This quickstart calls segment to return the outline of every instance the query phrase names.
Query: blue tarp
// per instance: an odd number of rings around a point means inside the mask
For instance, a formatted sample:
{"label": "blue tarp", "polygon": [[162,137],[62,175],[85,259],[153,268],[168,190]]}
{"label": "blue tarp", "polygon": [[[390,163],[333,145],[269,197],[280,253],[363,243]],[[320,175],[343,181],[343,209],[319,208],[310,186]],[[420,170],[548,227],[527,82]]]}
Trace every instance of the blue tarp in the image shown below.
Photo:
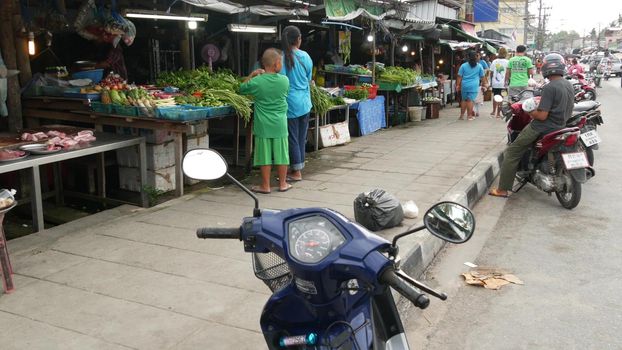
{"label": "blue tarp", "polygon": [[358,108],[357,117],[359,124],[360,132],[361,136],[369,134],[386,127],[385,110],[385,96],[377,96],[375,99],[363,101],[358,103]]}

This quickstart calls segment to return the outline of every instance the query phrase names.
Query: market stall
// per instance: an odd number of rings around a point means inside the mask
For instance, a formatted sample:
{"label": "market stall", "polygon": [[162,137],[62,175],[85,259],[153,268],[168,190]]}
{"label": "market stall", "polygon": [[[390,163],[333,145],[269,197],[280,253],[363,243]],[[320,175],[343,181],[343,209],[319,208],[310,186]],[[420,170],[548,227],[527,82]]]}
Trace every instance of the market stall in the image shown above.
{"label": "market stall", "polygon": [[[105,169],[103,153],[135,146],[139,155],[139,180],[142,184],[146,183],[146,146],[144,137],[130,137],[107,133],[95,132],[73,128],[56,127],[52,128],[36,128],[21,135],[13,134],[5,134],[1,136],[0,159],[0,174],[26,170],[30,173],[30,199],[32,211],[33,228],[35,232],[44,229],[42,181],[40,167],[50,164],[54,164],[54,182],[55,186],[53,194],[61,203],[64,195],[60,169],[60,162],[91,155],[98,155],[98,166],[99,196],[105,199]],[[146,193],[141,193],[140,205],[146,207],[147,203]]]}

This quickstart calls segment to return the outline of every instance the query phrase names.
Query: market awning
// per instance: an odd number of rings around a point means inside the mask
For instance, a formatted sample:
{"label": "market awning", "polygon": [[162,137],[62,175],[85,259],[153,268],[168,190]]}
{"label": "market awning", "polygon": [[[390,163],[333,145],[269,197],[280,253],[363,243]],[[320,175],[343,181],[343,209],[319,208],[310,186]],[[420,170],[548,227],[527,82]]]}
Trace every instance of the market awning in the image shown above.
{"label": "market awning", "polygon": [[426,39],[422,36],[417,34],[407,34],[402,36],[403,39],[414,40],[423,40]]}
{"label": "market awning", "polygon": [[444,40],[443,39],[439,40],[440,45],[441,44],[447,45],[454,51],[461,51],[470,49],[474,49],[479,48],[477,47],[481,45],[481,42],[461,42],[450,40]]}
{"label": "market awning", "polygon": [[308,9],[294,8],[287,8],[270,5],[265,5],[245,6],[241,4],[230,1],[208,0],[182,0],[182,1],[195,6],[222,13],[231,14],[235,14],[245,12],[247,12],[263,16],[308,16],[309,14]]}
{"label": "market awning", "polygon": [[495,54],[497,53],[497,49],[490,45],[484,40],[476,36],[474,36],[468,33],[463,30],[451,25],[449,27],[453,29],[459,36],[461,36],[469,41],[472,41],[480,43],[484,46],[485,49],[491,53]]}
{"label": "market awning", "polygon": [[349,21],[361,16],[375,20],[383,20],[387,15],[396,13],[395,10],[390,10],[386,11],[383,7],[372,5],[369,3],[356,0],[324,0],[326,15],[329,20],[340,21]]}

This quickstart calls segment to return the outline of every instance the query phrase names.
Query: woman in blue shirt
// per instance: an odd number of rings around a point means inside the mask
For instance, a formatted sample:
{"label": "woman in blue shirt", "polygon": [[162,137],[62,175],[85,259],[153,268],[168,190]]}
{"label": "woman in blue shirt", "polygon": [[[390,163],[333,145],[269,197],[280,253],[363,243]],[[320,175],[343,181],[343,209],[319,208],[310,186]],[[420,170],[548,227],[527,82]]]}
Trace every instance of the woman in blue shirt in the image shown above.
{"label": "woman in blue shirt", "polygon": [[300,30],[294,26],[286,26],[283,31],[282,36],[283,58],[283,67],[280,73],[287,76],[289,80],[289,92],[287,97],[288,107],[287,117],[288,119],[288,134],[290,166],[288,176],[288,181],[298,181],[302,180],[302,175],[301,171],[304,167],[305,157],[305,146],[307,138],[309,115],[312,107],[310,91],[310,85],[312,78],[313,63],[309,55],[304,51],[299,49],[302,40]]}
{"label": "woman in blue shirt", "polygon": [[461,107],[460,120],[464,119],[465,109],[467,112],[468,120],[474,120],[473,102],[477,97],[481,84],[481,80],[485,74],[484,70],[480,64],[478,63],[477,54],[472,51],[468,53],[468,61],[461,66],[458,72],[458,77],[456,83],[457,92],[460,92],[462,97]]}

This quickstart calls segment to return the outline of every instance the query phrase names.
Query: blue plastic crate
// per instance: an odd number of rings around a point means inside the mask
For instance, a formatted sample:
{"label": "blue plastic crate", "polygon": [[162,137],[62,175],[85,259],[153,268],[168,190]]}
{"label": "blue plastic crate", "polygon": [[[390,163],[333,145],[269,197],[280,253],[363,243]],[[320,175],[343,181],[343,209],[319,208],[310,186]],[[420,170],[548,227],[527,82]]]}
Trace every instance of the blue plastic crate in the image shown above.
{"label": "blue plastic crate", "polygon": [[102,80],[104,72],[104,69],[93,69],[95,70],[90,70],[78,72],[72,74],[72,79],[89,79],[95,84],[99,83]]}
{"label": "blue plastic crate", "polygon": [[223,106],[219,107],[209,107],[207,116],[210,117],[214,117],[230,115],[235,113],[235,110],[230,106]]}
{"label": "blue plastic crate", "polygon": [[91,105],[92,110],[97,113],[103,113],[108,114],[112,113],[112,104],[105,104],[98,102],[92,102]]}
{"label": "blue plastic crate", "polygon": [[65,97],[72,98],[84,99],[86,100],[97,101],[101,100],[101,93],[93,93],[89,94],[72,92],[64,92],[63,96]]}
{"label": "blue plastic crate", "polygon": [[179,121],[188,121],[199,120],[207,118],[208,109],[204,107],[182,106],[173,106],[171,107],[159,107],[157,110],[157,114],[158,118],[163,119]]}
{"label": "blue plastic crate", "polygon": [[117,105],[113,105],[113,113],[120,115],[133,117],[138,116],[138,111],[136,107],[134,106]]}

